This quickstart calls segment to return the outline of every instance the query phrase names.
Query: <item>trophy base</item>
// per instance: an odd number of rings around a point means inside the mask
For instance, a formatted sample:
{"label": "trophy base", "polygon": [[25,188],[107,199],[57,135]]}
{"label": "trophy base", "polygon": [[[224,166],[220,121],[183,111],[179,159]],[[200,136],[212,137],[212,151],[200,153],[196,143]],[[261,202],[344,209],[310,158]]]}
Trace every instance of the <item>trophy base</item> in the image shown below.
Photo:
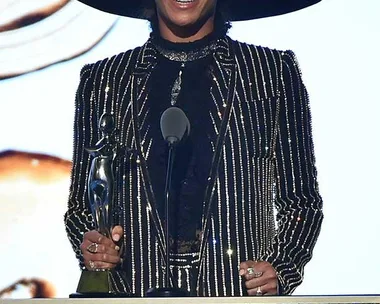
{"label": "trophy base", "polygon": [[93,271],[83,270],[75,293],[69,295],[70,298],[104,298],[131,297],[131,294],[125,293],[121,293],[113,291],[111,281],[111,274],[113,270],[109,270]]}
{"label": "trophy base", "polygon": [[184,289],[178,288],[150,288],[146,293],[146,297],[189,297],[190,295],[188,291]]}
{"label": "trophy base", "polygon": [[78,293],[73,293],[69,295],[69,298],[129,298],[133,297],[133,295],[125,293],[98,293],[100,292],[92,293],[80,293],[76,292]]}

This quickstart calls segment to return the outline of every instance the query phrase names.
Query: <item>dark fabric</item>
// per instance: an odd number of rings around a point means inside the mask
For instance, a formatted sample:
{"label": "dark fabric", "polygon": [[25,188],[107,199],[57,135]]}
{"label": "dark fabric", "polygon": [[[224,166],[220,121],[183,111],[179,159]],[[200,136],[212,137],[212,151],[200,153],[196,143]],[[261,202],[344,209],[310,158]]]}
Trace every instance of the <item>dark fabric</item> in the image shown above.
{"label": "dark fabric", "polygon": [[[213,58],[211,53],[204,57],[196,60],[184,62],[170,60],[158,52],[157,57],[157,64],[151,76],[151,89],[148,99],[148,105],[151,109],[147,117],[150,127],[148,136],[154,139],[151,149],[151,155],[148,159],[148,164],[151,174],[152,185],[155,193],[160,216],[165,223],[165,180],[168,156],[168,146],[161,136],[160,127],[160,119],[163,112],[170,106],[171,90],[180,70],[182,71],[182,83],[180,93],[175,105],[183,110],[189,119],[191,127],[190,137],[183,138],[180,144],[176,147],[172,178],[172,196],[170,208],[169,229],[173,243],[171,247],[173,253],[179,253],[196,252],[199,248],[199,244],[204,193],[210,168],[212,156],[212,147],[210,141],[213,126],[209,113],[212,106],[212,101],[209,89],[213,83],[210,71]],[[191,43],[175,43],[165,40],[158,36],[152,36],[153,43],[163,49],[178,52],[188,52],[204,48],[225,35],[225,30],[213,33],[198,41]]]}

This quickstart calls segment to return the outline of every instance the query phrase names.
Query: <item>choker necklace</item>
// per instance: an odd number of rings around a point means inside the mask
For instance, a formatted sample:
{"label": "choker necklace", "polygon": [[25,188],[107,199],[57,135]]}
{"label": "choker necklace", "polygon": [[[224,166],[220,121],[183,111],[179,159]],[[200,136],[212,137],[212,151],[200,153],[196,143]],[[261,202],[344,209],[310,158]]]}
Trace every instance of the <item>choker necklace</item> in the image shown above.
{"label": "choker necklace", "polygon": [[217,41],[212,41],[212,42],[203,47],[202,47],[198,49],[186,51],[176,51],[167,49],[153,42],[153,44],[158,52],[163,56],[168,59],[174,61],[183,62],[187,62],[197,60],[205,57],[215,51],[217,47]]}

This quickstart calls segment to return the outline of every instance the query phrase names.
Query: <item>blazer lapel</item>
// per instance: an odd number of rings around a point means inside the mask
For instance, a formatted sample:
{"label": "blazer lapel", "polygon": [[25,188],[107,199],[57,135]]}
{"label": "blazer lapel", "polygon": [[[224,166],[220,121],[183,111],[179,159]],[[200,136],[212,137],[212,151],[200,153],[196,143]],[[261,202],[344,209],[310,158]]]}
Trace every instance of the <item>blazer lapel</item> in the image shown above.
{"label": "blazer lapel", "polygon": [[147,90],[147,83],[153,70],[156,65],[156,51],[153,46],[149,39],[142,47],[136,61],[135,67],[132,74],[136,81],[137,86],[135,87],[137,96],[133,96],[138,99],[136,101],[140,102],[145,99],[148,93]]}
{"label": "blazer lapel", "polygon": [[[156,201],[151,182],[146,161],[146,151],[145,151],[141,136],[141,130],[146,130],[145,121],[140,117],[145,117],[146,113],[149,111],[148,104],[146,103],[149,92],[148,90],[152,72],[157,63],[156,62],[156,51],[149,39],[148,41],[142,48],[137,60],[132,76],[132,103],[133,131],[138,158],[138,162],[141,170],[141,176],[143,180],[144,190],[146,197],[146,207],[149,213],[153,223],[157,238],[159,250],[164,264],[166,260],[166,244],[164,230],[156,206]],[[173,285],[174,280],[170,272],[170,279]]]}
{"label": "blazer lapel", "polygon": [[227,106],[227,103],[233,101],[228,99],[228,90],[235,90],[231,86],[233,79],[231,79],[232,74],[236,67],[231,45],[232,43],[229,38],[219,39],[216,50],[214,54],[214,63],[212,67],[213,84],[212,88],[212,92],[214,99],[216,103],[215,108],[218,112],[210,113],[216,116],[214,117],[219,119],[215,121],[221,122],[222,118],[223,120],[225,110]]}
{"label": "blazer lapel", "polygon": [[200,286],[201,280],[201,273],[203,258],[210,229],[210,212],[212,208],[213,197],[215,189],[215,182],[217,178],[220,159],[222,150],[227,132],[235,97],[237,77],[237,68],[235,62],[235,57],[232,42],[228,37],[219,41],[217,49],[214,55],[215,59],[215,66],[213,72],[213,80],[212,94],[214,94],[215,106],[215,110],[211,114],[214,120],[218,125],[214,152],[204,198],[204,204],[202,222],[202,237],[199,256],[200,260],[200,265],[198,269],[198,286]]}
{"label": "blazer lapel", "polygon": [[215,66],[213,70],[213,82],[212,93],[214,96],[215,106],[210,113],[218,127],[216,134],[215,150],[213,155],[210,173],[204,199],[204,216],[207,216],[208,204],[211,200],[211,193],[216,178],[219,162],[221,149],[224,144],[224,142],[230,118],[231,111],[235,97],[237,75],[236,74],[236,67],[233,49],[232,42],[229,38],[225,38],[218,43],[218,47],[214,55],[215,61]]}

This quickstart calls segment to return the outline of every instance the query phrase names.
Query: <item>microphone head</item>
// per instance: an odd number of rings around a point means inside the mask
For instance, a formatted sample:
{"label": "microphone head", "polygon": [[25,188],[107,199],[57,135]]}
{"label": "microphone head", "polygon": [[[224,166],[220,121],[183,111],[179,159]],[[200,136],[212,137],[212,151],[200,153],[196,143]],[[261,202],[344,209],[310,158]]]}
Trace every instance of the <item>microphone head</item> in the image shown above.
{"label": "microphone head", "polygon": [[189,135],[190,131],[190,123],[186,115],[180,108],[176,107],[171,107],[164,111],[161,117],[160,124],[162,135],[166,142],[173,144],[178,143],[182,139],[185,134]]}

